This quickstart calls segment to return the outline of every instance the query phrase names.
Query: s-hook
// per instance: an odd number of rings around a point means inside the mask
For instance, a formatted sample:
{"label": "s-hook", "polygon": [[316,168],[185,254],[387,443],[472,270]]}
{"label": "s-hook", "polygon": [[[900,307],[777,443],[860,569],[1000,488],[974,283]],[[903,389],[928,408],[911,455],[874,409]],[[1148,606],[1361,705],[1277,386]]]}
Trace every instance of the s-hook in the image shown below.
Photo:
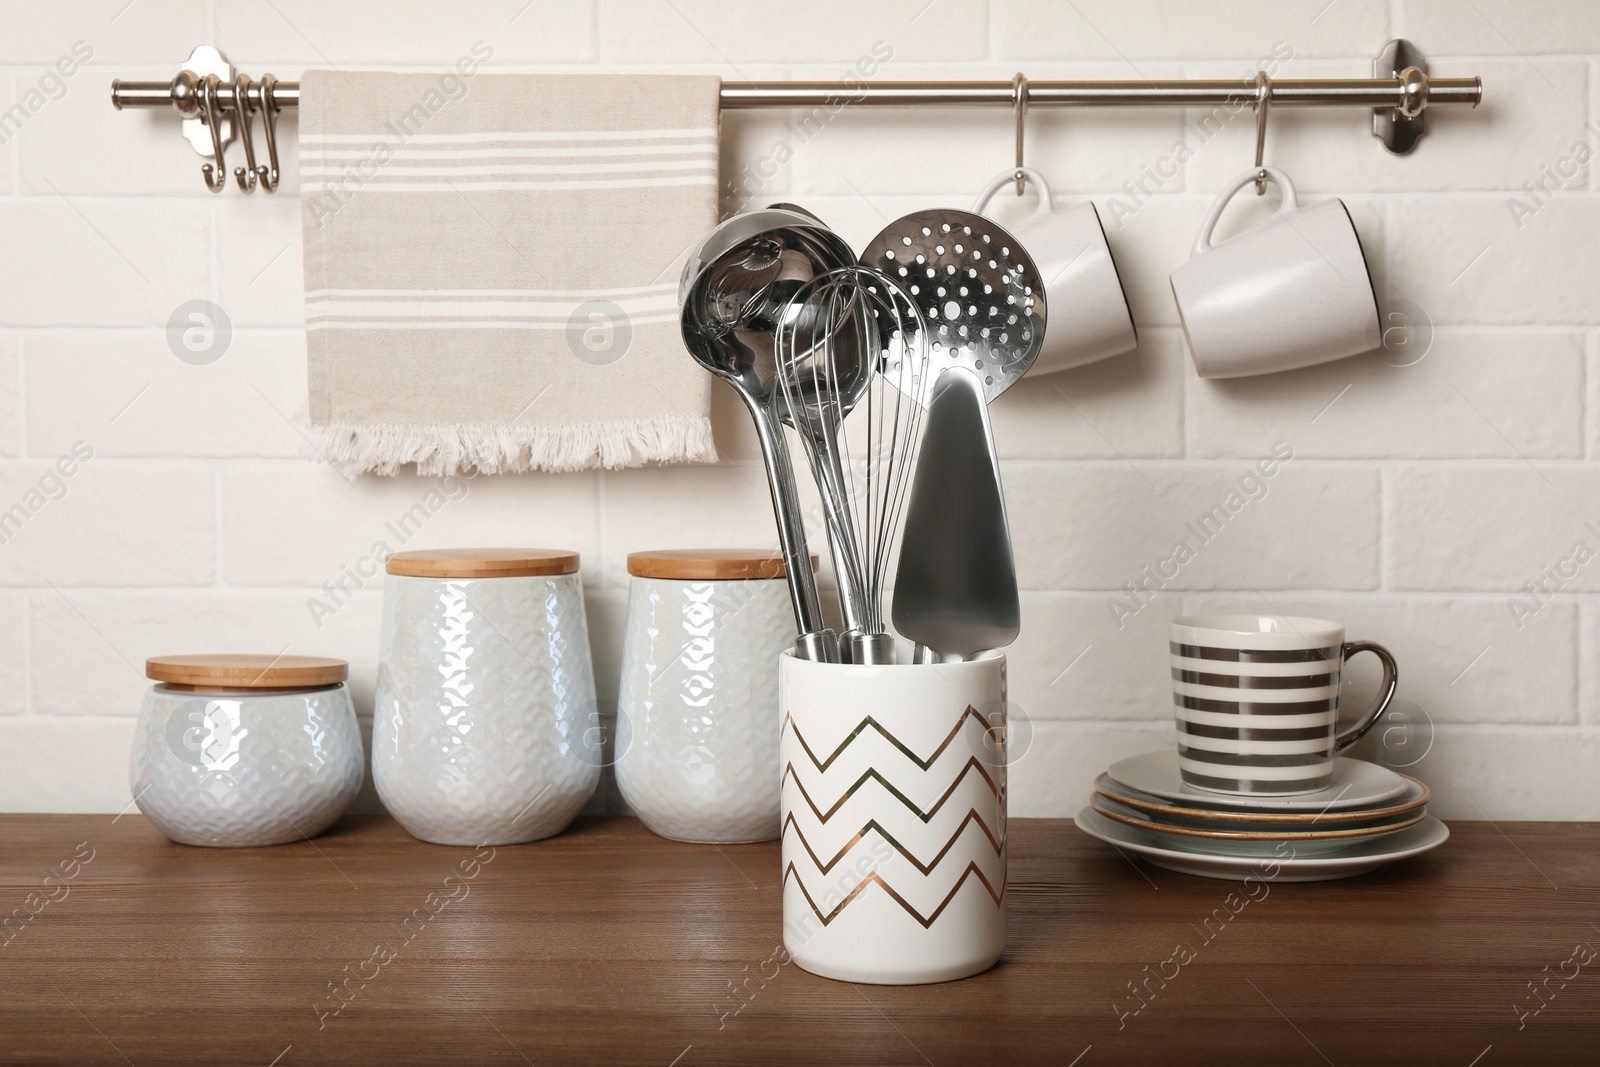
{"label": "s-hook", "polygon": [[269,165],[256,168],[260,182],[267,193],[275,192],[279,184],[280,174],[275,135],[276,116],[281,109],[275,97],[277,81],[271,74],[264,74],[258,83],[259,102],[263,117],[263,127]]}
{"label": "s-hook", "polygon": [[1026,175],[1024,169],[1024,131],[1028,102],[1028,82],[1024,74],[1018,72],[1012,80],[1014,117],[1015,125],[1014,176],[1016,196],[1020,197],[1025,193]]}
{"label": "s-hook", "polygon": [[1272,101],[1272,78],[1262,69],[1257,74],[1255,80],[1257,88],[1256,111],[1256,133],[1254,165],[1258,172],[1254,182],[1256,195],[1261,196],[1265,194],[1268,176],[1263,166],[1264,144],[1266,134],[1268,115]]}
{"label": "s-hook", "polygon": [[252,119],[254,111],[249,98],[249,78],[241,73],[236,76],[234,83],[234,95],[235,109],[240,117],[242,140],[246,163],[245,167],[236,167],[234,172],[239,188],[246,194],[254,193],[258,180],[258,173],[253,150]]}
{"label": "s-hook", "polygon": [[215,73],[204,76],[200,95],[200,118],[209,131],[214,163],[203,164],[202,171],[207,187],[214,193],[221,192],[226,186],[227,173],[220,128],[222,114],[217,98],[217,91],[220,80]]}

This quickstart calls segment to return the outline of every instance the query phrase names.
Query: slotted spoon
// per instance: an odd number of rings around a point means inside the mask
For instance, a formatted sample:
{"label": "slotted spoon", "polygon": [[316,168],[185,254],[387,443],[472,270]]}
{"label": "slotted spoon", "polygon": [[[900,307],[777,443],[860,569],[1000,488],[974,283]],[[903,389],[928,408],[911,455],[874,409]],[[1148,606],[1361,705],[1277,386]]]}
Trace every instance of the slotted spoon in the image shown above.
{"label": "slotted spoon", "polygon": [[893,277],[924,312],[929,333],[928,373],[890,375],[893,385],[928,409],[908,506],[891,616],[898,632],[918,644],[917,662],[954,661],[1012,643],[1020,629],[1020,607],[1014,559],[987,404],[1021,378],[1041,351],[1046,323],[1046,300],[1038,269],[1016,238],[985,217],[955,209],[916,212],[891,224],[868,245],[860,261]]}

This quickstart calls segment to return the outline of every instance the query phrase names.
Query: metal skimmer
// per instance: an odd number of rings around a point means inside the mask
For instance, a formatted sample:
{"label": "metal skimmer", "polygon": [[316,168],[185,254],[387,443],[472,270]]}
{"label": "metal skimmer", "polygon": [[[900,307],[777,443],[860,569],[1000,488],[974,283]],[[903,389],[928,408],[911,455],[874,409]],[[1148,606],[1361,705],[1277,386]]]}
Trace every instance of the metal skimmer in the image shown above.
{"label": "metal skimmer", "polygon": [[929,330],[929,373],[916,382],[905,375],[892,379],[897,388],[929,409],[909,502],[894,592],[893,620],[898,631],[918,644],[917,661],[956,660],[1011,643],[1021,628],[1016,573],[987,404],[1021,378],[1038,355],[1044,338],[1046,310],[1044,289],[1036,267],[1017,239],[985,217],[955,209],[916,212],[890,225],[869,244],[860,261],[892,276],[922,308]]}

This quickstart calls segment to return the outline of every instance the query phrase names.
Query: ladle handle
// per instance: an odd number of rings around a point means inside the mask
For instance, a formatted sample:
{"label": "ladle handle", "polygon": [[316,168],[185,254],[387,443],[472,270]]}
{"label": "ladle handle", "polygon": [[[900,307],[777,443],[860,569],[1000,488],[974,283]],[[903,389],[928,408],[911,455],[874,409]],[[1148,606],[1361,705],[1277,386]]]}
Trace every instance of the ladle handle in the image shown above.
{"label": "ladle handle", "polygon": [[779,540],[798,631],[795,653],[801,658],[837,663],[840,658],[837,634],[825,625],[801,517],[795,479],[786,444],[771,413],[756,405],[751,405],[753,420],[769,480]]}

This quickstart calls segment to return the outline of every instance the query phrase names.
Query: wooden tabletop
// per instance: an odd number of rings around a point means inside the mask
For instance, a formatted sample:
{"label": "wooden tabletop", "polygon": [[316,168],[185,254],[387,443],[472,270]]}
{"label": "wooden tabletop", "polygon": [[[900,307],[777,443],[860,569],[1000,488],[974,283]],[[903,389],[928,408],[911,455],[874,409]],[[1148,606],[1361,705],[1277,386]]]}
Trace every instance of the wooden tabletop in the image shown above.
{"label": "wooden tabletop", "polygon": [[[141,816],[0,816],[0,914],[34,914],[0,933],[0,1063],[112,1064],[504,1063],[763,1064],[1180,1063],[1477,1065],[1595,1061],[1600,1018],[1600,824],[1458,823],[1440,851],[1351,881],[1282,885],[1234,910],[1225,903],[1237,884],[1175,874],[1132,861],[1059,820],[1011,821],[1010,945],[1001,965],[981,977],[937,986],[892,988],[829,982],[783,962],[777,844],[696,847],[655,838],[634,819],[588,819],[548,842],[475,851],[417,843],[386,817],[349,817],[316,841],[256,850],[197,849],[168,843]],[[1194,953],[1173,978],[1147,980],[1182,942]]]}

